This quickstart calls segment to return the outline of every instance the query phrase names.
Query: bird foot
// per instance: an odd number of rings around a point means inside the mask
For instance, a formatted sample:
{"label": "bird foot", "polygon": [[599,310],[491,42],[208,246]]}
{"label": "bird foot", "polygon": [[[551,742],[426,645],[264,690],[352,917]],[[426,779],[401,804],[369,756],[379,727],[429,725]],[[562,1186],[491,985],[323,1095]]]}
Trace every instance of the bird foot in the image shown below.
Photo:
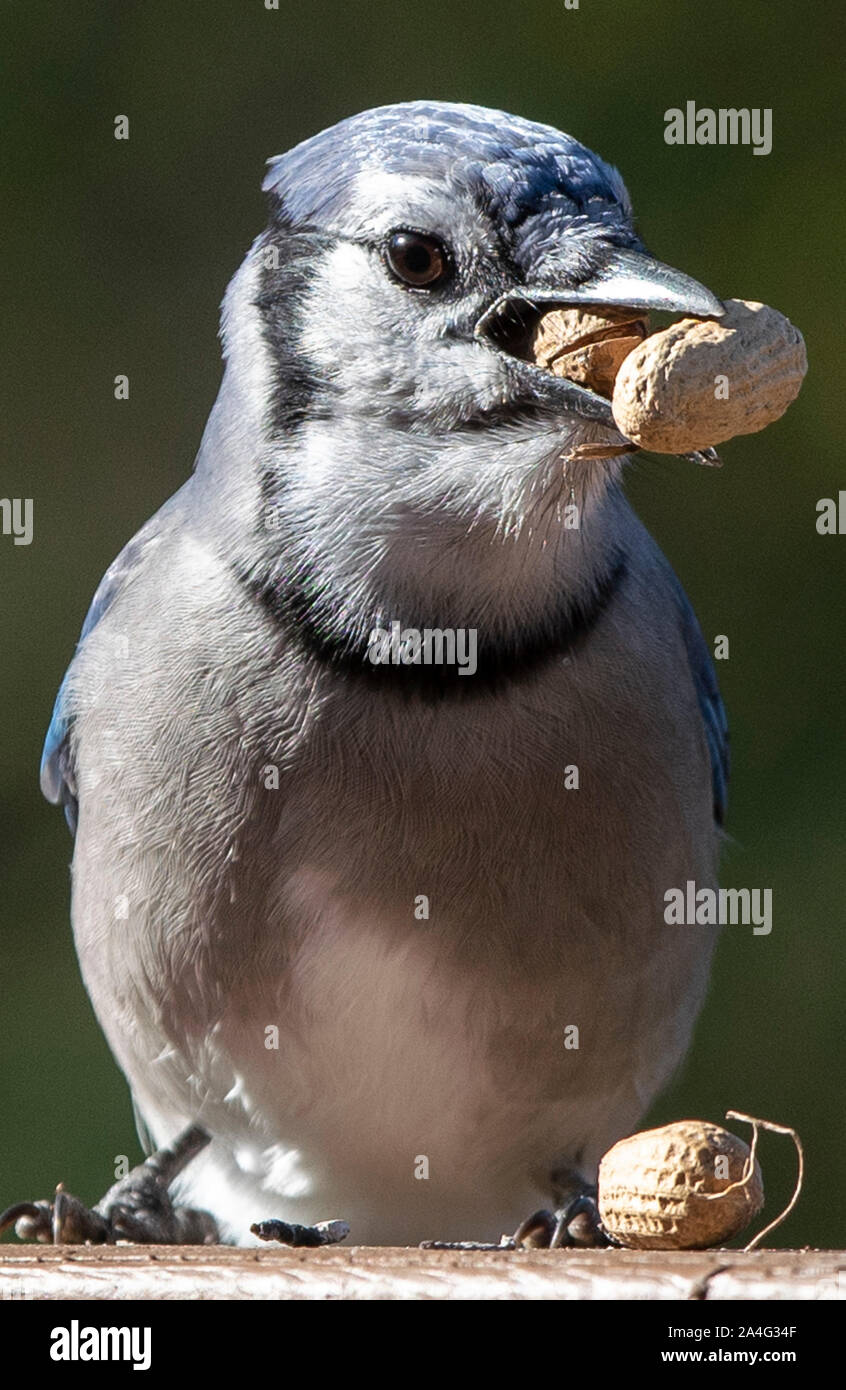
{"label": "bird foot", "polygon": [[601,1222],[594,1190],[584,1190],[565,1205],[553,1212],[543,1209],[536,1212],[524,1220],[513,1237],[516,1248],[539,1248],[543,1249],[572,1248],[599,1248],[608,1246],[610,1242]]}
{"label": "bird foot", "polygon": [[420,1248],[459,1251],[487,1251],[529,1249],[592,1248],[609,1246],[610,1242],[599,1217],[595,1194],[592,1189],[586,1189],[555,1212],[544,1209],[538,1210],[524,1220],[512,1236],[503,1235],[498,1244],[468,1241],[460,1242],[428,1241],[422,1242]]}
{"label": "bird foot", "polygon": [[307,1247],[311,1248],[339,1243],[349,1235],[350,1229],[348,1223],[342,1220],[328,1220],[309,1226],[285,1222],[274,1218],[252,1224],[250,1231],[264,1241],[273,1241],[293,1247]]}
{"label": "bird foot", "polygon": [[52,1201],[23,1202],[10,1207],[0,1215],[0,1233],[14,1223],[17,1236],[23,1240],[57,1244],[111,1244],[122,1241],[144,1244],[215,1244],[221,1239],[213,1217],[205,1211],[174,1205],[167,1189],[178,1174],[209,1142],[210,1136],[196,1125],[183,1131],[171,1147],[158,1150],[114,1184],[94,1207],[89,1209],[60,1184]]}

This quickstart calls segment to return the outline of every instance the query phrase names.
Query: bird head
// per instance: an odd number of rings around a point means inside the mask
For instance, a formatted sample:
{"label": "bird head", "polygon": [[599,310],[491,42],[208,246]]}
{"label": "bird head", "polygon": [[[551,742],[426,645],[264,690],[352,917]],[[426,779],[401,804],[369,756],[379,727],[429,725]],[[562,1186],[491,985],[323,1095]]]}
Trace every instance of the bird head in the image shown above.
{"label": "bird head", "polygon": [[[570,570],[600,571],[614,548],[613,527],[590,522],[620,471],[618,459],[561,465],[578,443],[623,444],[606,399],[535,364],[525,349],[532,327],[548,308],[606,306],[719,316],[723,307],[703,285],[647,255],[634,230],[629,196],[618,172],[566,133],[499,112],[460,104],[415,102],[363,112],[313,137],[271,162],[265,183],[271,219],[230,287],[223,310],[227,371],[205,454],[218,456],[240,450],[253,478],[266,534],[253,572],[274,571],[279,582],[303,585],[321,624],[349,634],[391,609],[424,608],[428,620],[489,614],[493,624],[525,620]],[[560,507],[575,497],[583,515],[577,539],[565,537]]]}

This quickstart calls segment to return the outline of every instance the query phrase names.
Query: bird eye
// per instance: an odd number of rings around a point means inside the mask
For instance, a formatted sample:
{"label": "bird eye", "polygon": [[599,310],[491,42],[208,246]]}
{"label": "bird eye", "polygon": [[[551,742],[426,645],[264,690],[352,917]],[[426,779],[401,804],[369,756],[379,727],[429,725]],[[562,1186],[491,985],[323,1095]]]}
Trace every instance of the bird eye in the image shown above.
{"label": "bird eye", "polygon": [[443,282],[451,272],[451,259],[445,245],[435,237],[412,231],[396,231],[390,235],[386,244],[385,255],[388,267],[397,279],[412,287],[431,288]]}

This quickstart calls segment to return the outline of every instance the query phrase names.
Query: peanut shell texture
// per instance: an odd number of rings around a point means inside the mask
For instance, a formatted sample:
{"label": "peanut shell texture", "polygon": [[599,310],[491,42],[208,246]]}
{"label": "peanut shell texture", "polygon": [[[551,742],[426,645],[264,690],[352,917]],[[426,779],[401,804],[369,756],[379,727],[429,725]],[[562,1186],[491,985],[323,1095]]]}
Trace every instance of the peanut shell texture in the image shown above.
{"label": "peanut shell texture", "polygon": [[701,1120],[685,1120],[632,1135],[613,1146],[600,1161],[598,1184],[598,1207],[604,1227],[615,1242],[628,1248],[648,1250],[703,1249],[720,1245],[742,1230],[762,1208],[764,1199],[761,1172],[757,1161],[749,1174],[750,1149],[741,1139],[719,1126]]}
{"label": "peanut shell texture", "polygon": [[781,416],[798,394],[808,365],[802,335],[784,316],[768,306],[754,301],[727,300],[725,318],[710,320],[685,318],[646,338],[625,357],[615,377],[612,402],[613,417],[622,434],[641,447],[655,452],[682,454],[716,445],[737,435],[758,432]]}

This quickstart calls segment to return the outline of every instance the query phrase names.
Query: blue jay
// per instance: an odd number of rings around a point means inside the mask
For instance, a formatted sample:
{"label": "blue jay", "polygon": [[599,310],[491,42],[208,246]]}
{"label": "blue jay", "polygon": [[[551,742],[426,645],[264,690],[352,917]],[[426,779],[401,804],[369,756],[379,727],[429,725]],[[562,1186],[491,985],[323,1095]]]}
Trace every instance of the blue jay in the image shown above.
{"label": "blue jay", "polygon": [[[667,926],[662,913],[668,887],[715,882],[726,781],[726,724],[708,653],[682,588],[620,489],[625,447],[604,398],[533,363],[526,335],[550,306],[611,306],[719,317],[723,306],[705,287],[645,253],[620,174],[573,138],[540,124],[471,105],[413,101],[355,115],[270,162],[268,222],[226,292],[222,318],[225,371],[191,477],[126,547],[99,585],[46,742],[42,787],[74,826],[73,925],[83,979],[152,1145],[166,1149],[189,1126],[189,1154],[173,1184],[177,1213],[210,1213],[209,1225],[167,1227],[247,1244],[258,1218],[277,1216],[296,1230],[342,1216],[360,1243],[493,1240],[538,1207],[565,1213],[592,1184],[602,1151],[632,1129],[684,1055],[706,987],[714,939],[711,928]],[[475,633],[475,670],[418,656],[372,661],[371,635],[398,622],[405,632]]]}

